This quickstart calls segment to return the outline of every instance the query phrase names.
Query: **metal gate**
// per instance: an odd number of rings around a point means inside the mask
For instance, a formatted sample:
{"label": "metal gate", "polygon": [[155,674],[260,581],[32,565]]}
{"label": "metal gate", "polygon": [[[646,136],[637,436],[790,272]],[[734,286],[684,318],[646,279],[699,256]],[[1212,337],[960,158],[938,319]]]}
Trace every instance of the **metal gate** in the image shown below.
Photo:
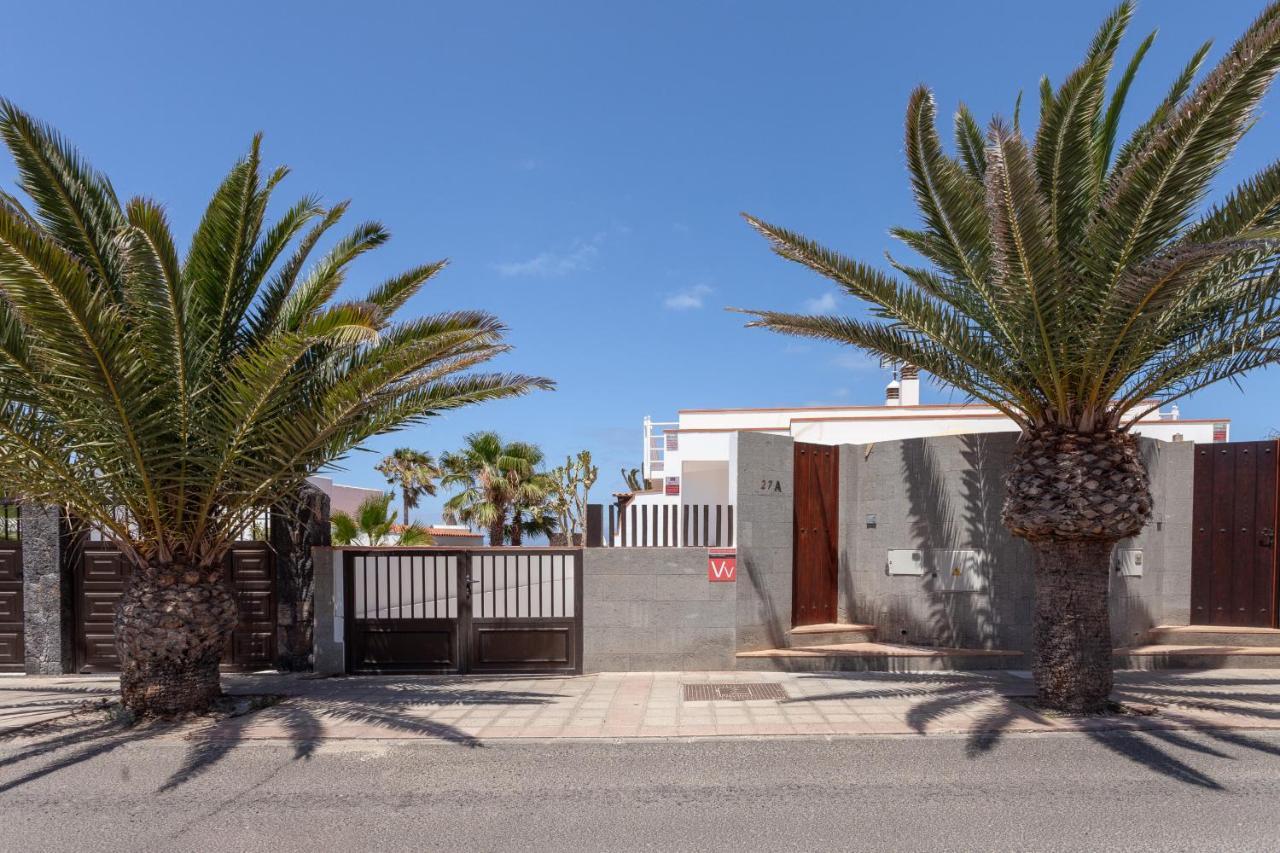
{"label": "metal gate", "polygon": [[1277,555],[1276,543],[1280,446],[1274,441],[1205,444],[1196,446],[1194,475],[1191,614],[1193,624],[1277,628]]}
{"label": "metal gate", "polygon": [[[74,646],[76,671],[84,673],[117,672],[120,664],[115,642],[114,625],[116,607],[124,592],[131,567],[118,551],[103,542],[82,541],[73,554]],[[237,600],[240,620],[224,654],[222,669],[230,671],[249,671],[271,667],[275,662],[276,600],[274,562],[269,546],[264,542],[237,542],[225,558],[227,574]]]}
{"label": "metal gate", "polygon": [[792,626],[831,623],[837,620],[838,571],[839,447],[796,442],[794,446],[794,518]]}
{"label": "metal gate", "polygon": [[408,548],[404,549],[349,549],[344,551],[344,605],[348,672],[358,673],[580,673],[582,664],[582,587],[579,576],[581,549],[514,548],[510,549]]}
{"label": "metal gate", "polygon": [[0,502],[0,672],[22,672],[24,668],[24,624],[22,547],[19,532],[19,504],[12,502]]}

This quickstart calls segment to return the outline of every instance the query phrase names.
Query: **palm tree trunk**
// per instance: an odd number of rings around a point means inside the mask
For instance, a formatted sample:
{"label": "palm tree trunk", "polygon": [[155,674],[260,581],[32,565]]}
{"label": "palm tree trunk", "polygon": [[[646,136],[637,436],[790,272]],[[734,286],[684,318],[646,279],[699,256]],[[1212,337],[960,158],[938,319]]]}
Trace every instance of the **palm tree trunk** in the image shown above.
{"label": "palm tree trunk", "polygon": [[402,487],[402,498],[403,514],[400,522],[407,527],[410,523],[409,514],[410,510],[410,506],[408,490]]}
{"label": "palm tree trunk", "polygon": [[511,526],[511,531],[510,544],[514,546],[519,546],[522,544],[523,530],[521,522],[522,518],[520,510],[517,509],[513,514]]}
{"label": "palm tree trunk", "polygon": [[1071,713],[1097,713],[1105,710],[1113,684],[1111,635],[1108,590],[1112,542],[1096,540],[1048,540],[1032,543],[1035,569],[1033,670],[1038,702],[1044,707]]}
{"label": "palm tree trunk", "polygon": [[498,514],[496,518],[491,522],[489,532],[490,546],[500,546],[504,544],[505,530],[505,511]]}
{"label": "palm tree trunk", "polygon": [[1013,534],[1027,540],[1033,549],[1035,570],[1034,649],[1033,667],[1039,700],[1043,707],[1069,713],[1092,713],[1104,710],[1113,681],[1108,591],[1111,552],[1116,542],[1141,532],[1151,514],[1149,476],[1132,435],[1117,431],[1083,434],[1060,428],[1046,428],[1025,433],[1019,441],[1008,478],[1003,520]]}
{"label": "palm tree trunk", "polygon": [[116,639],[122,663],[121,692],[125,707],[139,716],[172,716],[190,712],[201,713],[220,695],[219,664],[228,641],[238,621],[236,601],[223,576],[221,568],[199,569],[174,564],[160,565],[145,563],[134,566],[116,615]]}

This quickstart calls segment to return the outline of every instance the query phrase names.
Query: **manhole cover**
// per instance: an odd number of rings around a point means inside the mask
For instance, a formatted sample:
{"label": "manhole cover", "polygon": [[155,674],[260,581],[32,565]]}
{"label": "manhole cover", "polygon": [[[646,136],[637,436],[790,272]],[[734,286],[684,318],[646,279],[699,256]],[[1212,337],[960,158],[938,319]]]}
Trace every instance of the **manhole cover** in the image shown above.
{"label": "manhole cover", "polygon": [[731,701],[776,700],[786,699],[787,695],[779,683],[701,683],[699,684],[684,684],[683,689],[683,697],[685,701]]}

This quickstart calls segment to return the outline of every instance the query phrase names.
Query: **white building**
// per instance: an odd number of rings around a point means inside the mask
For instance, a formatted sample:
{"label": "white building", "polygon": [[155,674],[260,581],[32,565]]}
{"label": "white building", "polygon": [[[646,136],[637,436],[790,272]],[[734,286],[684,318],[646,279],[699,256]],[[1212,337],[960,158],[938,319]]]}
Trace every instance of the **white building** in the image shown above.
{"label": "white building", "polygon": [[330,514],[341,511],[353,516],[361,502],[370,497],[384,495],[384,490],[380,489],[354,486],[336,483],[330,477],[318,476],[309,477],[307,481],[330,497]]}
{"label": "white building", "polygon": [[[639,505],[731,505],[737,492],[736,473],[737,433],[751,431],[789,436],[797,441],[824,445],[865,444],[900,439],[959,434],[1018,431],[1019,427],[1005,415],[985,404],[920,404],[918,373],[905,367],[902,378],[889,382],[883,406],[849,406],[679,410],[676,422],[657,422],[645,417],[643,475],[652,487],[627,501]],[[1165,411],[1153,410],[1130,428],[1132,433],[1166,441],[1226,442],[1229,434],[1229,419],[1183,419],[1176,404]]]}

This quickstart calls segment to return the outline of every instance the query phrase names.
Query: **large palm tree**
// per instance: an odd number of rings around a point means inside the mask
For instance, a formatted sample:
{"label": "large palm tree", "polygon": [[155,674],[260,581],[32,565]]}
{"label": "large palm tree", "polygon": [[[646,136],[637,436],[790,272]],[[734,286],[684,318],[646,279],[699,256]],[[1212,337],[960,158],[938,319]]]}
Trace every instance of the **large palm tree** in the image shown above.
{"label": "large palm tree", "polygon": [[402,447],[389,454],[376,466],[376,470],[383,474],[389,484],[399,487],[401,493],[404,524],[410,524],[410,510],[417,507],[423,495],[436,496],[436,482],[443,473],[431,453]]}
{"label": "large palm tree", "polygon": [[513,506],[519,502],[529,502],[536,487],[536,466],[542,461],[542,453],[536,446],[523,442],[506,442],[495,432],[485,431],[468,435],[463,450],[442,454],[441,465],[444,472],[441,483],[447,487],[456,487],[460,490],[444,504],[445,518],[451,522],[473,523],[488,530],[491,546],[504,544]]}
{"label": "large palm tree", "polygon": [[1103,707],[1112,685],[1107,598],[1109,556],[1116,541],[1139,533],[1151,514],[1149,478],[1128,425],[1164,403],[1277,359],[1280,328],[1280,276],[1276,263],[1280,221],[1280,162],[1274,162],[1210,209],[1201,209],[1211,182],[1256,117],[1255,110],[1280,66],[1280,4],[1271,4],[1199,85],[1192,86],[1209,45],[1197,51],[1155,110],[1117,149],[1117,130],[1130,84],[1154,36],[1142,41],[1108,97],[1108,77],[1133,8],[1127,1],[1105,20],[1080,66],[1057,87],[1041,83],[1039,126],[1028,141],[1017,122],[993,119],[985,136],[963,105],[955,115],[956,156],[945,153],[936,130],[934,100],[924,87],[911,94],[906,119],[906,159],[923,224],[892,232],[929,265],[890,260],[898,276],[846,258],[790,231],[747,216],[780,256],[816,270],[871,306],[878,320],[756,311],[752,325],[859,346],[875,354],[917,366],[1015,419],[1022,431],[1008,479],[1004,523],[1033,547],[1036,579],[1034,668],[1040,702],[1056,710],[1093,711]]}
{"label": "large palm tree", "polygon": [[106,176],[91,169],[59,134],[6,102],[0,102],[0,131],[14,158],[26,202],[5,193],[0,208],[0,481],[32,500],[65,505],[69,515],[97,527],[118,546],[133,569],[116,617],[123,702],[138,714],[169,714],[203,709],[219,694],[218,661],[237,620],[236,605],[222,572],[223,557],[237,534],[262,507],[282,503],[310,476],[367,439],[446,410],[548,386],[544,379],[466,371],[506,350],[499,321],[481,312],[455,312],[393,322],[392,316],[444,263],[417,266],[348,301],[335,298],[353,260],[387,240],[379,223],[361,223],[313,262],[310,255],[347,210],[345,203],[326,208],[310,195],[283,209],[279,220],[267,222],[267,206],[286,169],[264,170],[258,138],[216,190],[185,254],[180,253],[160,204],[143,197],[121,201]]}

